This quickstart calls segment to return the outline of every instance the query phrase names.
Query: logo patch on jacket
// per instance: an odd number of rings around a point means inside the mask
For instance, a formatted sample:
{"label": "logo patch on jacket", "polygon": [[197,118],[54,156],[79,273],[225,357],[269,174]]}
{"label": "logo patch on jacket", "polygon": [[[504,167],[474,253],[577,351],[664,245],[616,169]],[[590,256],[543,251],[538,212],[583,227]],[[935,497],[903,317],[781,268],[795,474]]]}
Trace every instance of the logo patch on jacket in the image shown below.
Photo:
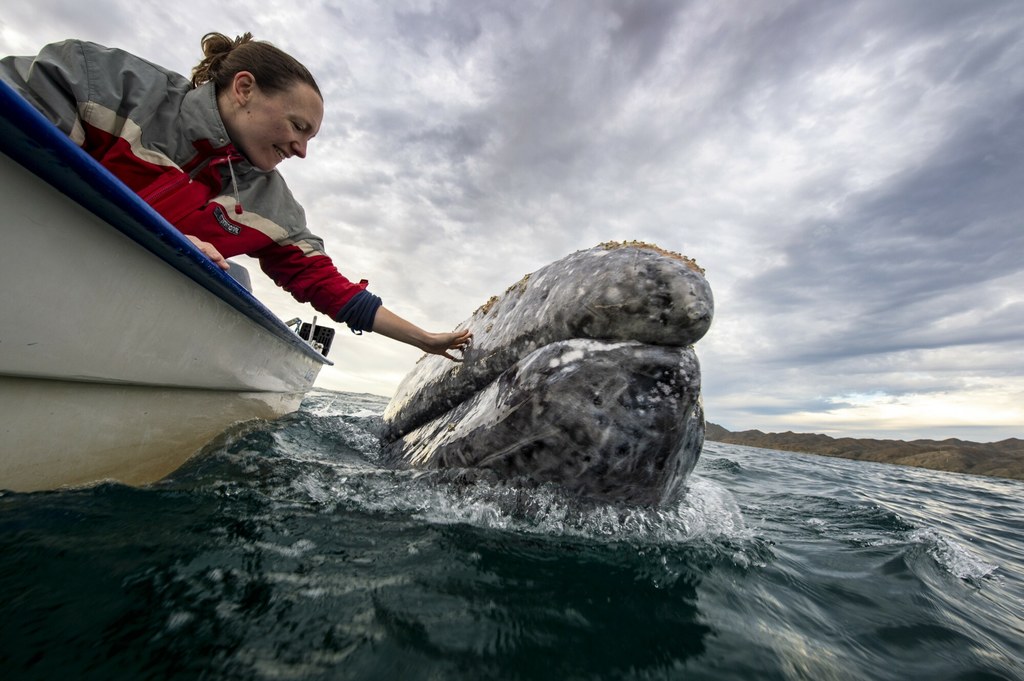
{"label": "logo patch on jacket", "polygon": [[228,220],[223,210],[220,206],[215,206],[213,213],[215,219],[222,228],[233,235],[238,235],[240,232],[240,227]]}

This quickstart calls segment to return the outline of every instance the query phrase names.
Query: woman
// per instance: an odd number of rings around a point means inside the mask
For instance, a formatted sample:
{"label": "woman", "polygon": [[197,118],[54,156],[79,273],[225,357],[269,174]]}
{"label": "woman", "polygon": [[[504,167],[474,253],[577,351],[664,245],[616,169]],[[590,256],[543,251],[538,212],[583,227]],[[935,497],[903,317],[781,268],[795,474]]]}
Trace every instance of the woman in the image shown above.
{"label": "woman", "polygon": [[389,311],[367,288],[366,280],[354,284],[338,272],[319,239],[307,230],[304,213],[275,167],[290,157],[305,158],[307,146],[321,126],[324,107],[319,88],[308,70],[288,54],[247,34],[233,40],[214,32],[202,39],[204,57],[189,79],[123,51],[76,40],[48,45],[36,57],[8,57],[0,60],[0,77],[152,206],[222,268],[227,268],[226,258],[243,253],[259,259],[261,267],[281,288],[357,332],[372,331],[457,361],[450,351],[466,349],[473,336],[468,330],[431,334]]}

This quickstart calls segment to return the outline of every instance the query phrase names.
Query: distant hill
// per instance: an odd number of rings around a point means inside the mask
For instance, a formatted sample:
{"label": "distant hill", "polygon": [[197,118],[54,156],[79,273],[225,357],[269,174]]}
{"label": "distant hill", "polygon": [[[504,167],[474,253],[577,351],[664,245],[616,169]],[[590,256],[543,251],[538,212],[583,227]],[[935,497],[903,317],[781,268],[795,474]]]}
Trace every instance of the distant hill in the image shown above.
{"label": "distant hill", "polygon": [[718,442],[756,447],[926,468],[936,470],[1024,480],[1024,440],[1013,438],[994,443],[978,443],[956,439],[907,441],[852,438],[834,438],[825,435],[788,432],[780,433],[767,433],[757,430],[732,432],[716,424],[708,422],[706,428],[706,439]]}

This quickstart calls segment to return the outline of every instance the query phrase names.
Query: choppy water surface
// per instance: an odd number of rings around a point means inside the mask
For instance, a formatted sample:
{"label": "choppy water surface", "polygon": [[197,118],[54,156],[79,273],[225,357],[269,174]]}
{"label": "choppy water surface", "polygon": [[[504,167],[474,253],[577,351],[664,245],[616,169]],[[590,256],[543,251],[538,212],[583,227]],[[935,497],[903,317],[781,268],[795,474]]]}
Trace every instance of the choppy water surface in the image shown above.
{"label": "choppy water surface", "polygon": [[115,485],[52,493],[0,494],[0,677],[13,679],[1024,679],[1023,483],[709,443],[680,503],[656,511],[579,505],[547,489],[527,491],[461,482],[453,476],[386,470],[377,465],[374,429],[386,400],[364,395],[321,392],[309,396],[298,414],[237,433],[202,454],[168,480],[141,490]]}

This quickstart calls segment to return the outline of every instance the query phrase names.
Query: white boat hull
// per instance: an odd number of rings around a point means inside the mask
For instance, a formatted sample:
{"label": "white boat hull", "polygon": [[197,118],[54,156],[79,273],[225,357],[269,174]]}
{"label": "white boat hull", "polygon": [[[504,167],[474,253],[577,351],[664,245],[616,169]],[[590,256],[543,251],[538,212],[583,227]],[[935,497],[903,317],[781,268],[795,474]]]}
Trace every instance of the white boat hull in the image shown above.
{"label": "white boat hull", "polygon": [[0,264],[4,292],[0,300],[0,375],[66,380],[239,391],[295,391],[308,388],[323,362],[295,351],[227,303],[51,187],[6,156],[0,155],[0,199],[3,236]]}
{"label": "white boat hull", "polygon": [[295,410],[327,361],[233,280],[220,271],[145,204],[32,111],[26,112],[7,90],[0,125],[0,235],[0,489],[32,491],[111,480],[141,485],[163,478],[230,425],[253,419],[271,419]]}
{"label": "white boat hull", "polygon": [[132,485],[148,484],[169,475],[205,445],[233,425],[254,419],[273,419],[297,409],[304,393],[237,392],[0,377],[0,437],[3,443],[0,452],[0,468],[3,472],[3,488],[18,491],[32,491],[84,485],[110,480]]}

